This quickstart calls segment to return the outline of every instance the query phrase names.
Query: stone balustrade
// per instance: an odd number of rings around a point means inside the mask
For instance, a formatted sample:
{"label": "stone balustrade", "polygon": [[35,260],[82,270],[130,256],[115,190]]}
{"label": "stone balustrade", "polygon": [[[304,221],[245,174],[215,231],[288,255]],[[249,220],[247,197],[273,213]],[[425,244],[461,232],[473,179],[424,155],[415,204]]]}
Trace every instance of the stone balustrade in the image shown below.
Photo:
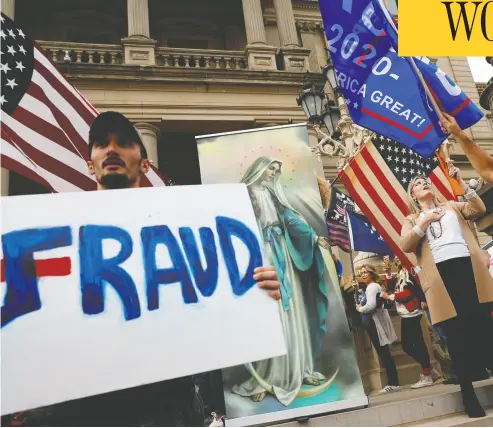
{"label": "stone balustrade", "polygon": [[[161,47],[157,47],[155,55],[156,65],[165,67],[186,68],[241,70],[248,69],[248,59],[243,51],[188,49]],[[115,64],[124,64],[124,59],[123,48],[119,45],[78,43],[70,42],[46,41],[38,41],[38,43],[48,54],[51,59],[56,63]]]}
{"label": "stone balustrade", "polygon": [[50,41],[38,41],[38,43],[48,54],[55,63],[77,63],[100,64],[123,64],[124,60],[122,47],[120,45],[96,44]]}
{"label": "stone balustrade", "polygon": [[241,51],[213,50],[191,49],[161,47],[156,49],[156,65],[165,67],[188,68],[220,69],[243,70],[248,68],[248,62],[245,53]]}

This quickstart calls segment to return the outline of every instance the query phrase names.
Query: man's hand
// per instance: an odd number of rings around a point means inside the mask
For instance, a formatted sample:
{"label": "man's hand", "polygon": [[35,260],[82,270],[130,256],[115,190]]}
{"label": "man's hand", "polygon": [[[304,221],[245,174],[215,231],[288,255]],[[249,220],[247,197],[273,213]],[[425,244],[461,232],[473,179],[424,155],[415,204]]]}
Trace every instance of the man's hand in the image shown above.
{"label": "man's hand", "polygon": [[360,304],[359,304],[356,305],[356,309],[359,313],[361,306]]}
{"label": "man's hand", "polygon": [[440,125],[443,132],[446,133],[453,134],[451,135],[458,136],[462,131],[462,130],[457,123],[456,119],[452,116],[444,112],[441,114],[443,114],[441,118],[440,119]]}
{"label": "man's hand", "polygon": [[259,267],[254,269],[254,274],[253,279],[258,282],[258,286],[262,289],[267,291],[268,295],[275,300],[280,300],[281,296],[280,291],[280,283],[278,280],[277,274],[273,266],[268,265],[268,266]]}

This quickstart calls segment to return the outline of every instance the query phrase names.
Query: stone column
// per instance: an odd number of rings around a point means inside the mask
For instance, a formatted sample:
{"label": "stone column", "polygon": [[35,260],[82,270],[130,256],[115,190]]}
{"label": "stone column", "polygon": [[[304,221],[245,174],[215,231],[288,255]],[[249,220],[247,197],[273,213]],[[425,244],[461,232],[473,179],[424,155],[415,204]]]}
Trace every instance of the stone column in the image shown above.
{"label": "stone column", "polygon": [[8,196],[9,194],[9,185],[10,171],[4,168],[1,168],[1,196]]}
{"label": "stone column", "polygon": [[299,47],[298,37],[294,17],[291,0],[274,0],[274,6],[276,14],[277,24],[281,45],[281,47]]}
{"label": "stone column", "polygon": [[122,43],[124,48],[125,64],[146,65],[155,65],[155,50],[156,40],[150,39],[149,22],[148,0],[127,0],[128,34],[127,38],[122,39]]}
{"label": "stone column", "polygon": [[299,44],[294,15],[291,0],[274,0],[274,6],[276,14],[277,25],[280,39],[282,54],[283,52],[284,69],[287,71],[298,71],[302,72],[309,69],[308,59],[311,50],[301,48]]}
{"label": "stone column", "polygon": [[261,0],[242,0],[243,13],[244,17],[247,40],[247,45],[245,49],[248,60],[249,69],[254,70],[277,70],[275,56],[277,49],[272,46],[268,46],[266,36],[262,9]]}
{"label": "stone column", "polygon": [[141,38],[148,39],[150,35],[149,28],[149,23],[148,0],[127,0],[128,28],[128,37]]}
{"label": "stone column", "polygon": [[134,125],[138,130],[141,136],[144,145],[147,151],[148,157],[154,167],[158,168],[158,137],[160,132],[159,128],[154,125],[150,123],[143,122],[139,122]]}
{"label": "stone column", "polygon": [[1,12],[2,12],[13,20],[14,20],[15,12],[15,0],[1,0]]}
{"label": "stone column", "polygon": [[321,69],[317,53],[316,45],[317,39],[317,27],[316,23],[310,22],[305,22],[297,21],[296,25],[300,32],[303,47],[310,51],[308,60],[309,66],[309,71],[319,73]]}
{"label": "stone column", "polygon": [[267,40],[266,35],[261,4],[261,0],[242,0],[243,11],[244,17],[247,40],[247,45],[254,45],[256,44],[267,45]]}

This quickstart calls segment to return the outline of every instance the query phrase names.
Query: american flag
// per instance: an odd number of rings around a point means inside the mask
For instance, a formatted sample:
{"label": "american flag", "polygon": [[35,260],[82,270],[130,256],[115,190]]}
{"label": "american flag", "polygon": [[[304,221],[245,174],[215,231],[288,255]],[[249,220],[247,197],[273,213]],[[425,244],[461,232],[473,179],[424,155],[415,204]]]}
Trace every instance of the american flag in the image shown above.
{"label": "american flag", "polygon": [[[69,83],[39,47],[31,41],[11,19],[2,13],[0,35],[1,39],[1,71],[2,75],[0,103],[2,112],[1,121],[1,166],[37,182],[54,192],[94,190],[97,186],[94,178],[88,174],[87,168],[89,127],[98,113],[79,91]],[[154,167],[141,182],[144,187],[165,185],[164,180]]]}
{"label": "american flag", "polygon": [[449,182],[443,171],[439,168],[437,158],[425,159],[418,154],[392,139],[378,135],[360,150],[354,157],[350,159],[346,168],[338,174],[343,181],[349,194],[353,197],[358,206],[392,250],[403,262],[409,268],[416,265],[416,258],[414,254],[405,255],[399,247],[400,234],[404,220],[408,213],[406,202],[406,193],[409,182],[415,175],[426,175],[434,185],[437,194],[448,200],[456,199]]}
{"label": "american flag", "polygon": [[332,246],[337,246],[346,252],[350,252],[350,240],[348,226],[347,224],[346,211],[354,211],[355,207],[354,202],[351,198],[333,186],[331,189],[331,200],[326,213],[326,222],[328,229],[329,240]]}

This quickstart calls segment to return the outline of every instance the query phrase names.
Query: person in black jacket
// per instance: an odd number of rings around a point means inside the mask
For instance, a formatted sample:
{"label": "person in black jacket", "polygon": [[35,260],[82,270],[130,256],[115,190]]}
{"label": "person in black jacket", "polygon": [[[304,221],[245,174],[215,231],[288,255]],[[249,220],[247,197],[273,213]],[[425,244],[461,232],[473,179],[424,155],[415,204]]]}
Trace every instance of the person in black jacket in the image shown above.
{"label": "person in black jacket", "polygon": [[[422,349],[425,345],[423,341],[423,337],[419,321],[421,318],[421,312],[426,312],[428,309],[424,292],[414,276],[407,271],[398,257],[396,255],[394,262],[397,269],[397,274],[390,273],[390,264],[384,264],[383,269],[385,273],[384,282],[384,287],[388,290],[381,296],[389,302],[392,296],[396,296],[403,295],[398,288],[399,280],[399,275],[405,279],[406,287],[411,297],[405,300],[400,307],[405,314],[400,313],[401,316],[409,318],[401,320],[401,336],[403,349],[407,353],[421,364],[423,368],[422,377],[425,377],[426,382],[422,381],[421,377],[419,382],[411,387],[417,388],[431,384],[442,377],[440,373],[435,369],[430,369],[429,357],[427,349]],[[419,318],[413,316],[409,311],[419,313]]]}

